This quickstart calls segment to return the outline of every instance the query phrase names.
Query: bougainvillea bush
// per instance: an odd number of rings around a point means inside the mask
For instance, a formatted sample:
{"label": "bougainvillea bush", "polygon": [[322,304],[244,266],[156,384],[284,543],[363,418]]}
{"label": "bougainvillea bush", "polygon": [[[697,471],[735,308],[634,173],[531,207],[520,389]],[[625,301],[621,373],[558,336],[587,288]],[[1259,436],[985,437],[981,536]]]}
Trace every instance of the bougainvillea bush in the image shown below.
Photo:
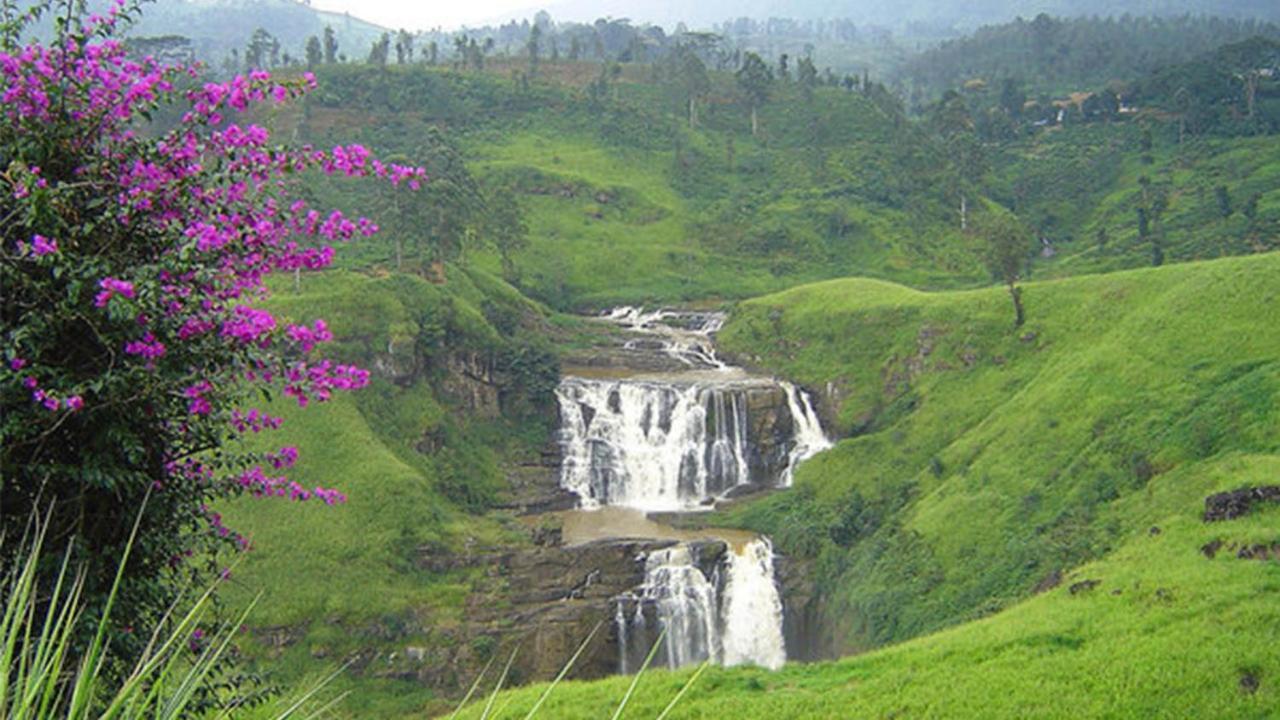
{"label": "bougainvillea bush", "polygon": [[[120,2],[104,17],[82,15],[74,1],[17,13],[7,1],[0,33],[0,358],[0,532],[19,538],[34,511],[52,510],[47,546],[59,556],[68,542],[89,571],[85,588],[90,620],[108,591],[135,517],[141,512],[140,529],[116,607],[113,646],[126,657],[145,642],[131,627],[146,627],[170,604],[178,586],[222,572],[222,557],[248,545],[209,508],[220,498],[247,493],[272,501],[343,503],[339,489],[303,486],[286,478],[295,449],[250,454],[236,440],[246,434],[270,431],[282,422],[259,409],[266,398],[278,392],[304,406],[368,383],[366,370],[325,360],[321,347],[331,336],[323,321],[288,325],[255,305],[266,296],[265,281],[273,273],[319,270],[331,262],[334,244],[377,231],[372,222],[310,207],[289,194],[303,172],[375,177],[416,188],[425,178],[421,169],[379,163],[359,146],[287,149],[273,146],[266,130],[249,122],[253,106],[291,101],[315,83],[310,76],[281,80],[259,71],[224,82],[204,82],[198,68],[165,68],[148,59],[131,60],[115,32],[135,10]],[[17,40],[41,11],[57,16],[55,39],[47,44]],[[150,119],[161,114],[181,119],[161,129]]]}

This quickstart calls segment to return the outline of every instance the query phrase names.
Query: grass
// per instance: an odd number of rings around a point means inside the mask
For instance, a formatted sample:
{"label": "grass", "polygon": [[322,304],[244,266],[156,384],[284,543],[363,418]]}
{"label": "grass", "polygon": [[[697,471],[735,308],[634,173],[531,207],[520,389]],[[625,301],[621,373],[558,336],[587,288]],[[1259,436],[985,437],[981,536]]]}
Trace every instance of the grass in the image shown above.
{"label": "grass", "polygon": [[815,285],[745,303],[721,336],[727,348],[817,389],[839,433],[855,435],[806,465],[797,475],[797,491],[746,509],[737,520],[773,534],[785,551],[819,558],[850,651],[902,640],[1007,607],[1048,574],[1106,554],[1129,525],[1107,509],[1117,502],[1149,492],[1176,471],[1232,452],[1275,453],[1280,446],[1278,330],[1268,319],[1280,311],[1280,255],[1271,255],[1027,284],[1028,325],[1014,332],[1008,295],[998,289],[952,293],[919,293],[884,284],[852,280]]}
{"label": "grass", "polygon": [[[501,351],[509,337],[490,323],[481,308],[503,308],[524,323],[541,316],[542,309],[485,274],[455,269],[447,286],[434,286],[415,277],[338,271],[304,277],[299,292],[283,281],[270,303],[273,311],[296,322],[325,317],[338,338],[331,349],[339,359],[375,369],[373,386],[301,409],[290,398],[276,398],[265,409],[286,419],[282,429],[251,439],[251,446],[265,450],[295,445],[301,458],[289,477],[308,486],[338,487],[349,499],[337,506],[245,497],[219,507],[227,525],[248,536],[253,546],[220,596],[236,608],[262,593],[243,649],[271,671],[273,680],[293,686],[335,665],[355,660],[355,668],[332,682],[333,693],[350,693],[342,708],[353,717],[383,717],[418,711],[437,699],[437,692],[421,684],[384,677],[408,645],[431,649],[448,640],[446,631],[466,620],[464,602],[475,591],[476,570],[430,571],[418,566],[420,552],[435,554],[520,545],[526,536],[502,517],[477,513],[502,486],[501,457],[542,441],[541,425],[531,421],[473,418],[439,391],[437,374],[448,352]],[[446,448],[428,453],[416,449],[424,437],[442,438]]]}

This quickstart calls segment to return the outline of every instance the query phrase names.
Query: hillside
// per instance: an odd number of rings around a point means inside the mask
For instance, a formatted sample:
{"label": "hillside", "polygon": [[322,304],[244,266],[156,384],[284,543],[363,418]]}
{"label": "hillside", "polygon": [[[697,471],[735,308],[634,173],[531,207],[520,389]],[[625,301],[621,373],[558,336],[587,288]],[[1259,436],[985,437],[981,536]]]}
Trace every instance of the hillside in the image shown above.
{"label": "hillside", "polygon": [[325,12],[293,0],[165,0],[146,5],[140,20],[129,28],[129,36],[148,37],[179,35],[190,39],[197,58],[217,69],[233,51],[243,54],[254,32],[260,28],[266,29],[280,42],[280,54],[291,56],[295,61],[304,58],[304,49],[309,36],[322,37],[327,26],[334,31],[338,52],[353,59],[364,59],[371,46],[387,29],[346,13]]}
{"label": "hillside", "polygon": [[[1007,295],[997,290],[929,294],[870,280],[841,280],[807,286],[741,304],[720,339],[740,356],[821,390],[832,423],[850,437],[800,468],[795,489],[733,512],[740,523],[770,534],[785,553],[817,561],[829,605],[826,622],[848,652],[918,639],[834,663],[790,667],[780,673],[713,669],[703,676],[672,717],[837,717],[896,714],[925,717],[1174,716],[1264,717],[1280,700],[1274,680],[1280,672],[1280,617],[1266,597],[1280,585],[1280,566],[1274,562],[1280,508],[1271,507],[1222,524],[1202,521],[1206,495],[1274,482],[1280,466],[1280,368],[1277,364],[1280,256],[1271,255],[1028,284],[1029,325],[1014,333]],[[543,711],[554,717],[597,717],[622,697],[628,680],[558,688]],[[629,714],[651,716],[673,696],[687,674],[645,680]],[[500,717],[521,717],[538,691],[514,692]]]}
{"label": "hillside", "polygon": [[483,574],[472,568],[430,568],[418,562],[423,552],[464,553],[528,544],[527,530],[502,517],[485,513],[509,497],[505,465],[540,449],[550,431],[544,412],[558,373],[545,341],[533,336],[549,327],[545,311],[485,274],[457,270],[446,287],[435,286],[415,276],[334,272],[304,277],[298,292],[282,281],[269,305],[283,317],[304,321],[325,317],[338,339],[336,357],[373,370],[371,387],[301,411],[289,398],[278,398],[263,409],[285,419],[282,429],[252,438],[258,448],[297,447],[302,459],[289,475],[300,482],[341,487],[349,501],[332,507],[242,498],[221,508],[225,524],[248,537],[253,547],[234,568],[227,602],[240,608],[261,593],[243,650],[270,669],[272,681],[293,684],[352,662],[330,691],[352,693],[343,706],[354,717],[383,717],[420,709],[441,691],[455,692],[449,681],[408,683],[391,671],[390,661],[408,644],[432,650],[452,642],[450,631],[468,617],[462,601],[475,591]]}
{"label": "hillside", "polygon": [[[298,126],[300,136],[318,143],[355,140],[388,155],[415,158],[430,127],[444,127],[478,180],[495,183],[517,198],[529,228],[529,247],[514,253],[519,289],[560,309],[754,295],[803,282],[848,274],[870,275],[926,286],[974,285],[983,278],[972,241],[961,236],[950,193],[961,184],[942,150],[891,107],[861,93],[820,86],[810,99],[797,84],[778,84],[760,114],[761,136],[755,139],[730,77],[715,74],[695,129],[688,129],[687,102],[669,80],[656,80],[645,66],[628,66],[597,95],[591,93],[602,66],[568,62],[539,69],[551,82],[526,83],[502,78],[528,69],[524,63],[492,64],[484,74],[427,68],[324,67],[319,74],[321,87]],[[360,190],[316,181],[315,192],[340,204],[360,204]],[[480,242],[467,249],[470,260],[493,273],[500,270],[497,254]],[[385,243],[381,256],[365,253],[360,262],[387,262],[392,253]]]}

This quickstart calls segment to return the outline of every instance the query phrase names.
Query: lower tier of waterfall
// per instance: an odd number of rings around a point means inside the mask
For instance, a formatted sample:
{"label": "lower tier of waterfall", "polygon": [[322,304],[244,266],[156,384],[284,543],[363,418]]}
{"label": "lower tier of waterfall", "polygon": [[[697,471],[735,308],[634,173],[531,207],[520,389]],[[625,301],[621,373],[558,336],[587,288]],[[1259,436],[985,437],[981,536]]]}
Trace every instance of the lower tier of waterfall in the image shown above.
{"label": "lower tier of waterfall", "polygon": [[684,543],[650,553],[641,560],[645,563],[645,582],[639,589],[616,598],[615,624],[620,646],[620,669],[623,674],[637,672],[660,639],[653,663],[673,668],[710,661],[726,665],[753,664],[775,670],[787,660],[783,637],[783,609],[775,578],[772,546],[766,538],[756,538],[735,549],[722,543]]}

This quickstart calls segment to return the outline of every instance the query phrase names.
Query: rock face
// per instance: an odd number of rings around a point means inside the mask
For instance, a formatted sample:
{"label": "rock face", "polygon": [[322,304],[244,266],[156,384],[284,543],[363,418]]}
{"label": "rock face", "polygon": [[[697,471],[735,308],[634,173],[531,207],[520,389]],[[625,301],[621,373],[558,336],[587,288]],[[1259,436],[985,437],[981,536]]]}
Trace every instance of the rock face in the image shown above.
{"label": "rock face", "polygon": [[789,662],[811,662],[835,658],[840,654],[835,635],[826,619],[826,606],[816,586],[811,563],[778,555],[775,560],[783,605],[783,631]]}
{"label": "rock face", "polygon": [[617,631],[612,621],[616,610],[614,598],[639,586],[644,580],[645,567],[636,559],[649,552],[671,546],[675,541],[619,539],[566,547],[544,546],[508,553],[480,555],[469,558],[435,556],[424,550],[418,561],[423,569],[436,571],[475,568],[485,569],[485,586],[466,600],[467,614],[465,623],[438,633],[443,635],[426,651],[400,657],[390,675],[411,676],[431,687],[454,690],[465,686],[495,652],[504,659],[517,645],[521,647],[512,666],[511,684],[553,679],[588,636],[591,640],[567,677],[575,679],[594,679],[617,673],[620,654]]}
{"label": "rock face", "polygon": [[742,390],[747,411],[747,433],[749,477],[751,484],[766,487],[775,484],[785,473],[790,463],[790,452],[795,435],[796,425],[789,408],[786,394],[782,387],[775,384],[765,386],[751,385]]}
{"label": "rock face", "polygon": [[454,404],[475,416],[483,418],[495,418],[501,416],[500,384],[495,377],[493,358],[486,353],[472,352],[455,352],[447,355],[444,362],[445,374],[440,386],[443,395]]}
{"label": "rock face", "polygon": [[1266,503],[1280,503],[1280,486],[1261,486],[1220,493],[1207,497],[1205,501],[1204,522],[1214,522],[1234,519],[1249,512],[1254,505]]}

